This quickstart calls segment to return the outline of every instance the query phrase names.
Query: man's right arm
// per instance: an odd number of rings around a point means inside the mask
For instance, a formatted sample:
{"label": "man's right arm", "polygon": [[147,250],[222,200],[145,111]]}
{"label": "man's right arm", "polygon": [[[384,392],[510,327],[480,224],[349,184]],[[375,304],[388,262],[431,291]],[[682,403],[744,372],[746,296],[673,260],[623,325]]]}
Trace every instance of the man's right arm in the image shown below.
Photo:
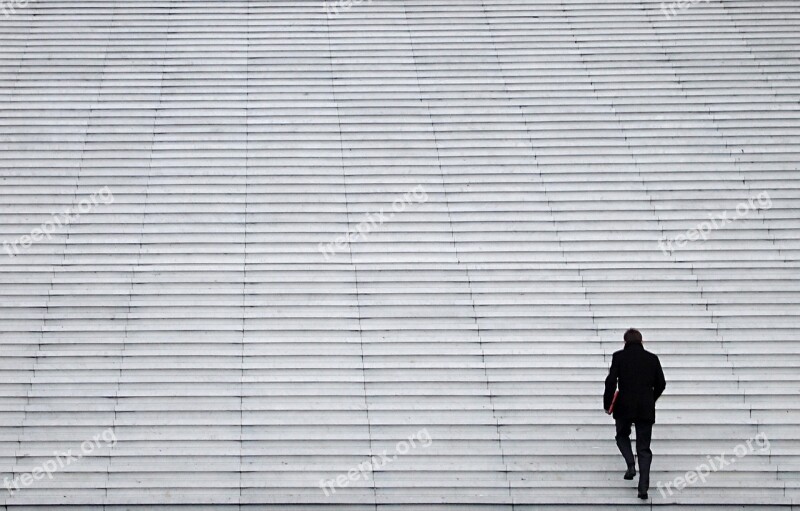
{"label": "man's right arm", "polygon": [[657,400],[661,396],[665,389],[666,385],[665,377],[663,371],[660,361],[656,355],[655,379],[654,390],[654,399]]}

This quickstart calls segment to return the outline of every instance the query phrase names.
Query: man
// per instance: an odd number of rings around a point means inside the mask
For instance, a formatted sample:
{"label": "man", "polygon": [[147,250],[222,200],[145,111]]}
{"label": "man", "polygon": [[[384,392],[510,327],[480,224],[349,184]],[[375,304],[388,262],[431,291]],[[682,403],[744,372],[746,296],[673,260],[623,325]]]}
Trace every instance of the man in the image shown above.
{"label": "man", "polygon": [[636,474],[634,455],[632,451],[630,438],[631,424],[635,424],[636,434],[636,447],[638,456],[640,476],[638,487],[638,498],[646,500],[648,496],[650,467],[652,459],[650,447],[652,428],[655,421],[655,403],[664,391],[666,384],[662,368],[658,357],[643,348],[641,332],[630,328],[624,335],[625,348],[613,354],[609,375],[605,380],[604,407],[606,413],[610,413],[613,398],[618,385],[619,393],[614,403],[613,414],[616,424],[616,443],[627,464],[627,470],[623,479],[632,480]]}

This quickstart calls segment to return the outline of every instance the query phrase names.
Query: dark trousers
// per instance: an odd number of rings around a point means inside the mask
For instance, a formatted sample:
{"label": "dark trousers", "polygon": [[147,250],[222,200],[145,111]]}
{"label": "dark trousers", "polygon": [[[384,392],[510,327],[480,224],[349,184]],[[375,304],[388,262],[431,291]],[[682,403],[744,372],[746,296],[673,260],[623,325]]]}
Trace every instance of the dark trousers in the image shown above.
{"label": "dark trousers", "polygon": [[[648,490],[649,486],[649,479],[652,454],[650,447],[653,423],[637,421],[635,422],[636,438],[636,449],[638,457],[639,469],[639,490],[644,492]],[[619,449],[626,462],[629,467],[635,465],[635,461],[630,438],[632,421],[624,420],[616,420],[616,442]]]}

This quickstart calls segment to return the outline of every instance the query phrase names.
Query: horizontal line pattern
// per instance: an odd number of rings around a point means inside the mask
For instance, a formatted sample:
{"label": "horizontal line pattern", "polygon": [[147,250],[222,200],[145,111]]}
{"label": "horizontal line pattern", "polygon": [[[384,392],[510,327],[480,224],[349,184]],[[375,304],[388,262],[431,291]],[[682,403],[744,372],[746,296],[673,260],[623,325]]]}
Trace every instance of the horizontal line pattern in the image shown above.
{"label": "horizontal line pattern", "polygon": [[[799,7],[793,1],[700,1],[667,19],[660,2],[640,0],[610,2],[497,0],[367,1],[327,17],[321,1],[33,1],[0,19],[0,241],[14,242],[65,209],[76,210],[103,189],[108,199],[11,257],[0,251],[1,475],[14,478],[111,427],[119,442],[0,501],[1,508],[71,506],[77,509],[256,509],[262,504],[297,510],[319,505],[343,509],[543,509],[640,505],[622,475],[611,422],[599,409],[602,380],[625,327],[638,326],[661,359],[670,382],[655,427],[653,484],[671,479],[763,432],[771,446],[679,493],[663,496],[653,487],[652,502],[696,509],[716,505],[800,507],[800,376],[800,172]],[[386,451],[424,428],[433,439],[327,497],[319,485]],[[733,218],[745,203],[741,218],[681,247],[675,238],[723,213]]]}

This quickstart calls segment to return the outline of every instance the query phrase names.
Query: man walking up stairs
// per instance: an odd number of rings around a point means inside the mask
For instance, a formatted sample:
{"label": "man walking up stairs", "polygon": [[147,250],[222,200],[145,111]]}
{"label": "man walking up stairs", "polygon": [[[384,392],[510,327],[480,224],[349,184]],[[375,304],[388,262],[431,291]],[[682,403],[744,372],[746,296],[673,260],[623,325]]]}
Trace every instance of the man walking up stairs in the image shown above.
{"label": "man walking up stairs", "polygon": [[636,474],[634,455],[632,451],[630,438],[631,424],[635,424],[636,434],[636,447],[639,463],[640,477],[638,487],[638,498],[647,500],[648,496],[650,467],[652,459],[652,453],[650,447],[652,428],[655,421],[655,403],[664,391],[666,384],[660,361],[656,355],[645,350],[642,344],[642,334],[634,329],[630,329],[624,334],[625,348],[614,353],[609,373],[605,381],[604,408],[608,414],[612,413],[616,423],[616,443],[627,464],[627,470],[624,476],[625,480],[632,480]]}

